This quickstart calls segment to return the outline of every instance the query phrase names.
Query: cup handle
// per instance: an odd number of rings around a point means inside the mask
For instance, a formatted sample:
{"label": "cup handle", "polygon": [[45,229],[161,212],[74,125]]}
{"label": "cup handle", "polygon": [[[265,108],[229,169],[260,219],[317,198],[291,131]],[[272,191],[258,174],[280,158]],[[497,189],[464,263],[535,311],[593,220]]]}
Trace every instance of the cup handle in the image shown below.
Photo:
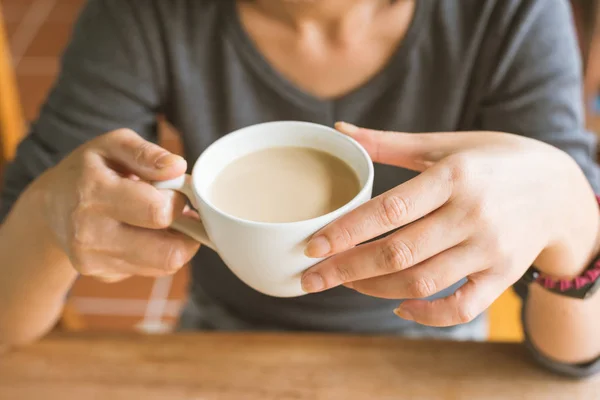
{"label": "cup handle", "polygon": [[[181,216],[172,222],[171,228],[188,236],[197,241],[203,245],[215,250],[215,246],[210,240],[203,224],[201,221],[190,217]],[[153,183],[154,187],[161,190],[167,189],[177,191],[183,194],[187,197],[194,208],[198,211],[198,203],[192,188],[192,179],[190,175],[186,174],[177,178],[165,181],[158,181]]]}

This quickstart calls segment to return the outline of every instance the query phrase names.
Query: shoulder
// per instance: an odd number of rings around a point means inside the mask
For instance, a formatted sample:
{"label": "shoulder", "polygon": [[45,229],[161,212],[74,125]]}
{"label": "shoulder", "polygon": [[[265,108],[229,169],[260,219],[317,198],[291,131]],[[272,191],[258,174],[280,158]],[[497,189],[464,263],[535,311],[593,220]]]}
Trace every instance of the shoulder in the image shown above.
{"label": "shoulder", "polygon": [[162,63],[168,58],[168,54],[183,47],[187,49],[202,49],[214,36],[219,27],[220,15],[223,11],[226,0],[88,0],[82,10],[74,29],[72,40],[73,48],[82,49],[90,46],[98,47],[98,51],[88,56],[98,58],[108,56],[115,52],[115,46],[123,53],[123,59],[132,60],[136,63],[150,58],[157,63]]}
{"label": "shoulder", "polygon": [[570,29],[572,24],[571,17],[571,8],[569,0],[426,0],[429,2],[430,24],[437,25],[436,29],[445,34],[453,33],[457,35],[464,35],[465,39],[474,34],[482,34],[487,33],[495,35],[498,40],[502,37],[513,35],[517,32],[525,32],[541,24],[548,26],[552,25],[556,28]]}
{"label": "shoulder", "polygon": [[226,0],[88,0],[79,19],[113,19],[119,21],[125,21],[143,26],[159,24],[169,28],[197,26],[216,18]]}
{"label": "shoulder", "polygon": [[450,61],[462,70],[469,67],[476,68],[482,76],[486,74],[482,70],[506,71],[510,67],[518,66],[522,71],[537,68],[538,61],[543,59],[554,64],[567,64],[569,69],[577,69],[579,60],[578,48],[571,8],[569,0],[425,0],[429,3],[427,35],[426,39],[437,57],[442,57],[443,61]]}
{"label": "shoulder", "polygon": [[542,12],[551,10],[555,12],[569,12],[571,7],[569,0],[425,0],[429,2],[432,9],[438,16],[445,16],[453,18],[458,18],[464,21],[474,20],[492,15],[504,21],[506,21],[525,16],[537,15]]}

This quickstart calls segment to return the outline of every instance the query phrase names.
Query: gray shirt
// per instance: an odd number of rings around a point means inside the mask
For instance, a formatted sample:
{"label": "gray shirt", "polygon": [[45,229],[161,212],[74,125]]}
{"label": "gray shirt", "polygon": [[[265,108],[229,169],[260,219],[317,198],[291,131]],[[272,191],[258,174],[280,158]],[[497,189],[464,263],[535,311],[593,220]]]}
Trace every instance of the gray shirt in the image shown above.
{"label": "gray shirt", "polygon": [[[516,133],[548,142],[568,152],[579,164],[596,190],[600,192],[600,172],[594,160],[596,145],[593,135],[583,130],[580,60],[567,0],[418,0],[414,17],[405,38],[385,67],[371,80],[352,92],[333,100],[322,100],[300,90],[265,61],[241,26],[233,0],[91,0],[84,9],[62,62],[62,71],[27,139],[21,144],[16,160],[6,172],[0,215],[5,216],[23,189],[35,178],[81,144],[105,132],[126,126],[154,142],[157,138],[156,114],[163,114],[181,133],[187,160],[192,161],[217,138],[243,126],[273,120],[300,120],[332,125],[337,119],[372,128],[408,132],[492,130]],[[418,336],[484,338],[483,318],[461,327],[431,329],[396,317],[392,312],[399,302],[368,297],[342,287],[323,293],[288,299],[273,298],[258,293],[240,282],[211,250],[203,247],[194,258],[190,302],[183,314],[181,327],[195,329],[288,329],[400,334]],[[374,193],[379,194],[415,176],[412,171],[377,164]],[[570,373],[582,374],[583,368],[568,366]],[[455,290],[456,286],[437,295],[442,297]]]}

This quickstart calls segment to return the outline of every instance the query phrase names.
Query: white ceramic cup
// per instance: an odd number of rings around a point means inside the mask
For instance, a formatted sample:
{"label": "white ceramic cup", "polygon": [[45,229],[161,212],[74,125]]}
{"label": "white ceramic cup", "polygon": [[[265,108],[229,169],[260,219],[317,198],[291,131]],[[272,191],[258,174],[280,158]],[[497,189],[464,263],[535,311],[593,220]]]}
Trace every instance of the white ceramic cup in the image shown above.
{"label": "white ceramic cup", "polygon": [[[203,152],[194,165],[192,175],[186,175],[172,180],[154,183],[155,188],[178,190],[187,196],[200,215],[202,222],[189,218],[180,218],[173,223],[172,228],[185,234],[216,251],[236,276],[252,288],[265,294],[278,297],[293,297],[305,294],[301,287],[301,273],[321,260],[305,257],[304,250],[308,239],[323,227],[371,198],[374,175],[373,164],[367,152],[358,142],[328,127],[306,122],[282,121],[265,123],[247,127],[226,135],[213,143]],[[284,146],[290,146],[314,148],[336,156],[353,168],[360,180],[361,190],[351,201],[335,211],[309,220],[287,223],[270,223],[249,221],[222,212],[209,199],[210,187],[223,168],[240,157],[260,150]]]}

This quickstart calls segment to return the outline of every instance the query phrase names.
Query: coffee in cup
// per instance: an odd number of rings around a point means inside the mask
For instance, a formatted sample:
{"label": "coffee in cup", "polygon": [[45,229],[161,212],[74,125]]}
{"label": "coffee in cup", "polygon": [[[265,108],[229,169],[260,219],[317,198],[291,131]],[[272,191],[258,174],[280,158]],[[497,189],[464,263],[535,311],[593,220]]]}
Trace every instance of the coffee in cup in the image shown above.
{"label": "coffee in cup", "polygon": [[230,215],[247,220],[259,222],[283,223],[307,220],[327,214],[350,202],[360,191],[359,179],[353,169],[341,159],[328,153],[308,147],[276,147],[257,151],[241,157],[225,167],[217,176],[210,189],[209,200],[220,210]]}

